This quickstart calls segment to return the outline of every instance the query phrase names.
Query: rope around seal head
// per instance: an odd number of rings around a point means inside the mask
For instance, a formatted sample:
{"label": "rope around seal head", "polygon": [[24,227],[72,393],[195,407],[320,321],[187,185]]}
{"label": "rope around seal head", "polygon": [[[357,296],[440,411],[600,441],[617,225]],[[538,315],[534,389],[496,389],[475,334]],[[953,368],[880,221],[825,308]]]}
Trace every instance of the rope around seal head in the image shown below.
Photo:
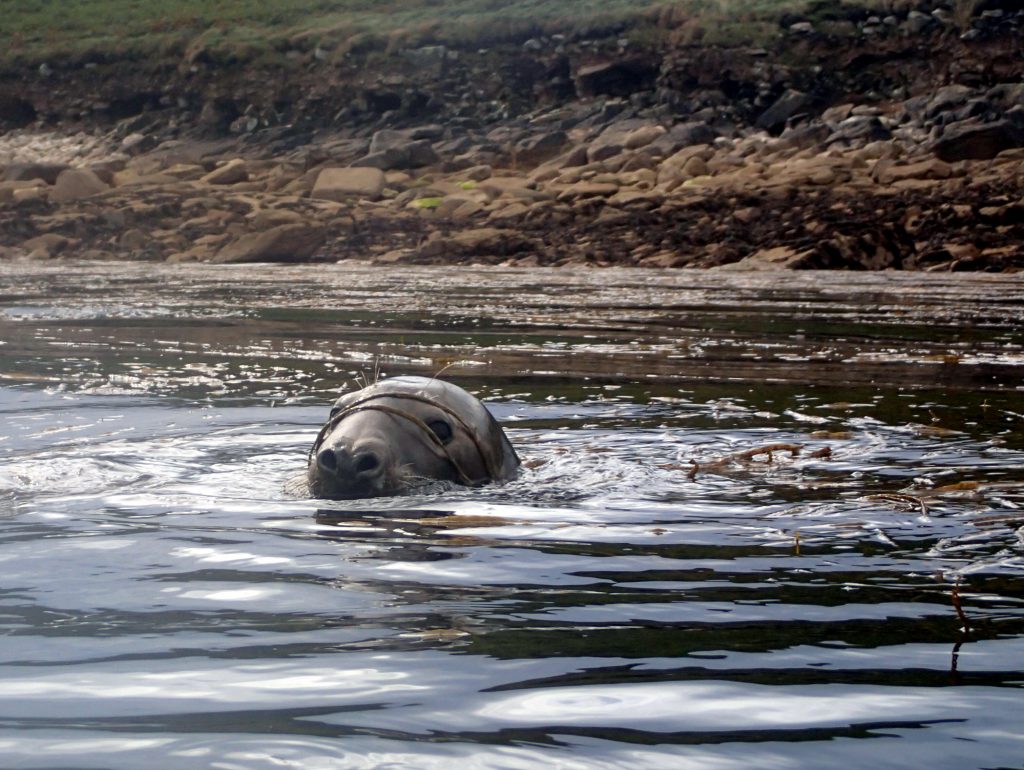
{"label": "rope around seal head", "polygon": [[[395,417],[404,419],[416,426],[428,440],[428,444],[436,454],[444,457],[451,465],[459,476],[460,482],[467,486],[477,486],[489,480],[499,478],[500,469],[495,467],[494,458],[486,452],[474,430],[465,422],[461,416],[449,407],[426,396],[412,393],[380,393],[367,396],[334,413],[319,433],[309,453],[310,462],[317,453],[326,437],[347,417],[362,411],[379,411]],[[446,446],[428,425],[418,417],[410,413],[394,407],[382,404],[369,404],[368,402],[383,398],[412,400],[428,404],[447,414],[459,425],[472,441],[490,476],[489,479],[472,479],[448,450]]]}

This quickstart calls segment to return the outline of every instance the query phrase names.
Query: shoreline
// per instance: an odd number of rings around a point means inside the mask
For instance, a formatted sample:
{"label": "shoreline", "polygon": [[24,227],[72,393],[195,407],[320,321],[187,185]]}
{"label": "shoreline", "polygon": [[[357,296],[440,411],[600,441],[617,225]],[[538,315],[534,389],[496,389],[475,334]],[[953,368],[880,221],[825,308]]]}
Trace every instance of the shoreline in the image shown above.
{"label": "shoreline", "polygon": [[[271,124],[257,107],[215,127],[210,104],[201,100],[187,109],[143,103],[131,117],[43,120],[0,134],[0,258],[125,260],[216,263],[369,261],[375,264],[486,264],[522,267],[583,265],[658,268],[909,270],[1017,272],[1024,268],[1024,58],[1013,58],[1021,13],[1009,17],[980,14],[968,33],[958,34],[914,10],[899,17],[863,21],[832,71],[821,66],[831,40],[793,21],[774,51],[687,46],[658,51],[657,71],[639,66],[655,51],[602,49],[598,62],[581,42],[561,44],[573,87],[558,97],[537,88],[532,108],[514,93],[507,94],[496,115],[476,103],[460,118],[442,100],[414,115],[400,99],[393,110],[367,110],[365,82],[359,111],[332,120],[296,114],[299,103],[312,97],[307,75],[292,85],[305,94],[291,106],[294,122]],[[463,56],[441,74],[426,68],[393,83],[393,89],[436,87],[476,75]],[[501,54],[518,66],[556,56],[558,47],[546,38]],[[26,78],[18,93],[31,96],[34,81]]]}

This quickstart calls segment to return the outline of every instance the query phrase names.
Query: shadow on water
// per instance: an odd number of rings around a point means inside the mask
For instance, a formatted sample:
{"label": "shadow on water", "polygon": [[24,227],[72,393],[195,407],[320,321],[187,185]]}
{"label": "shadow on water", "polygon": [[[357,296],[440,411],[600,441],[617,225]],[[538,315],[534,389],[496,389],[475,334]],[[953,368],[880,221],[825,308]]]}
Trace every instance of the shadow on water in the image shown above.
{"label": "shadow on water", "polygon": [[[0,267],[0,634],[0,764],[21,767],[451,767],[680,768],[1019,767],[1024,747],[1016,717],[1024,655],[1024,290],[1013,276],[666,273],[409,269],[399,274],[360,265],[315,268],[2,263]],[[284,494],[338,390],[366,377],[442,370],[488,402],[526,462],[521,476],[505,485],[368,501],[318,502]]]}

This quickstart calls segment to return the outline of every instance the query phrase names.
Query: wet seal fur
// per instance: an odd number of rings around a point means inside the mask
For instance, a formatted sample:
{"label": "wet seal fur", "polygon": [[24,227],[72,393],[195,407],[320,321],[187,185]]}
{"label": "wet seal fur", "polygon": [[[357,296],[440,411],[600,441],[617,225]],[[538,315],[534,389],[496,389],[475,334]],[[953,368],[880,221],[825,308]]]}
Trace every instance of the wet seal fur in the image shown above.
{"label": "wet seal fur", "polygon": [[440,380],[414,376],[402,376],[383,380],[358,391],[340,396],[310,450],[305,481],[311,496],[330,499],[354,499],[402,494],[435,481],[447,481],[471,487],[514,478],[521,462],[501,427],[478,399],[456,385]]}

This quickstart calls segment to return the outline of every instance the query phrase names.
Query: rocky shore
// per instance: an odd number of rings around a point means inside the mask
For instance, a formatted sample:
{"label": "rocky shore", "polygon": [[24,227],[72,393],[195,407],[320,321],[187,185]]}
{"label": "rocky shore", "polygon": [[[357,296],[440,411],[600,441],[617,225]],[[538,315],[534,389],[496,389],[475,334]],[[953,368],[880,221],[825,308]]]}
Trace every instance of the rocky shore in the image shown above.
{"label": "rocky shore", "polygon": [[[526,41],[510,54],[522,69],[526,61],[545,62],[543,74],[488,113],[411,88],[394,88],[397,100],[371,103],[389,74],[376,73],[341,117],[312,120],[271,120],[245,96],[217,118],[217,97],[195,101],[191,112],[172,99],[138,104],[138,113],[121,119],[47,119],[31,100],[33,79],[0,93],[0,110],[27,118],[0,136],[0,257],[230,262],[369,260],[381,264],[624,265],[659,267],[898,269],[1015,271],[1024,269],[1024,71],[1021,46],[1024,13],[979,6],[966,29],[952,27],[939,8],[919,4],[888,15],[859,18],[846,39],[822,34],[810,21],[788,19],[776,49],[707,49],[693,44],[652,52],[547,39]],[[423,69],[436,60],[465,64],[446,51],[427,51]],[[421,88],[450,77],[417,71]],[[413,109],[402,100],[421,92],[429,105]]]}

